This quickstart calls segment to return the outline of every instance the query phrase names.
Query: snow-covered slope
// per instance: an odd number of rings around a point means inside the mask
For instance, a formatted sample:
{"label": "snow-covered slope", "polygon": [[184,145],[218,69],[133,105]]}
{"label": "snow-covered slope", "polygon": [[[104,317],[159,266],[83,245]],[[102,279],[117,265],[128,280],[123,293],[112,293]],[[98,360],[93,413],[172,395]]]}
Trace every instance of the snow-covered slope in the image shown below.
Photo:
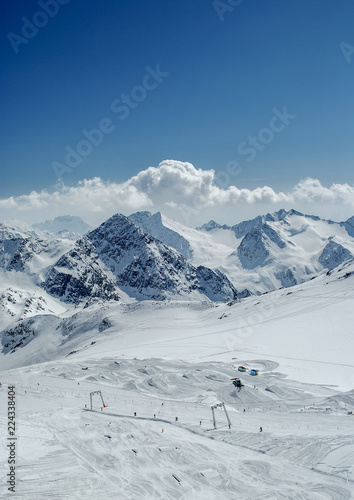
{"label": "snow-covered slope", "polygon": [[[76,332],[74,343],[59,352],[62,356],[69,353],[66,349],[83,349],[81,344],[93,339],[99,341],[101,351],[129,354],[129,350],[137,356],[153,356],[157,347],[160,354],[193,361],[200,356],[202,350],[207,358],[209,352],[219,360],[229,359],[230,353],[238,357],[246,355],[255,359],[266,355],[278,362],[282,371],[303,382],[320,381],[347,389],[354,383],[351,360],[354,349],[354,341],[351,331],[354,295],[354,262],[338,267],[300,285],[223,304],[195,301],[179,301],[165,302],[147,301],[131,303],[98,301],[88,306],[83,304],[62,315],[47,316],[47,322],[35,329],[45,342],[46,331],[53,331],[50,321],[57,321],[54,316],[58,317],[62,325],[54,336],[56,347],[62,346],[62,332]],[[98,327],[105,317],[111,336],[97,337]],[[8,361],[12,367],[21,362],[21,353],[17,352]],[[40,353],[33,344],[32,362],[41,362]],[[35,325],[37,319],[32,317]]]}
{"label": "snow-covered slope", "polygon": [[[354,495],[354,448],[353,444],[354,376],[352,327],[354,319],[354,276],[352,220],[339,224],[283,210],[242,224],[237,229],[212,223],[200,230],[187,228],[166,218],[142,214],[135,222],[118,214],[76,242],[23,227],[1,226],[0,271],[0,408],[6,408],[8,397],[7,386],[15,386],[17,452],[15,497],[24,500],[71,499],[111,499],[242,500],[257,499],[350,500]],[[238,281],[268,293],[223,303],[210,300],[237,296],[217,267],[225,268]],[[4,486],[8,469],[7,432],[0,435],[0,461]],[[171,244],[191,250],[189,263]],[[148,220],[156,237],[140,227]],[[7,430],[8,421],[2,413],[0,425]],[[240,379],[243,386],[236,388],[230,379]],[[214,271],[200,265],[213,262]],[[251,368],[259,369],[259,375],[251,376]],[[293,287],[267,291],[280,285]],[[237,371],[241,364],[247,372]]]}
{"label": "snow-covered slope", "polygon": [[[214,269],[221,268],[227,262],[236,242],[234,233],[226,226],[222,226],[224,230],[214,233],[206,231],[201,231],[184,225],[167,217],[163,214],[157,213],[152,215],[148,212],[138,212],[129,216],[138,225],[144,229],[149,227],[157,235],[156,238],[169,246],[176,247],[176,240],[175,235],[181,235],[183,244],[178,239],[178,245],[184,247],[185,254],[189,256],[188,260],[192,265],[197,266],[202,265]],[[237,280],[232,281],[237,284]],[[189,243],[187,247],[185,242]]]}
{"label": "snow-covered slope", "polygon": [[69,239],[55,236],[49,236],[44,233],[21,230],[4,223],[0,223],[0,268],[6,271],[13,271],[22,272],[33,276],[38,284],[46,271],[60,256],[73,246],[74,243]]}
{"label": "snow-covered slope", "polygon": [[44,291],[41,286],[48,270],[62,255],[72,248],[74,242],[69,239],[43,233],[39,231],[35,231],[24,224],[16,222],[0,224],[0,321],[3,327],[39,314],[58,314],[63,312],[68,308],[62,304]]}
{"label": "snow-covered slope", "polygon": [[14,324],[18,321],[22,321],[27,318],[43,314],[59,314],[65,312],[67,308],[53,298],[37,287],[23,283],[22,285],[14,286],[5,287],[3,282],[2,284],[0,298],[0,319],[2,328],[9,324]]}
{"label": "snow-covered slope", "polygon": [[[346,263],[300,285],[225,304],[180,301],[166,302],[145,301],[129,304],[101,301],[58,314],[40,314],[7,328],[2,333],[0,404],[5,407],[8,385],[15,385],[17,402],[16,429],[18,440],[17,495],[24,500],[55,498],[81,498],[136,499],[164,498],[191,500],[223,498],[229,500],[267,499],[350,500],[354,493],[353,417],[347,413],[354,410],[353,339],[352,331],[354,304],[354,263]],[[2,434],[0,452],[0,461],[7,464],[6,433]],[[224,402],[230,421],[230,428],[223,407],[214,407],[215,429],[210,407]],[[91,411],[89,394],[101,390],[105,407],[96,393]],[[239,377],[243,385],[239,390],[230,382],[232,377]],[[251,367],[259,370],[259,376],[250,376]],[[244,374],[237,370],[239,364],[247,368]],[[0,423],[5,426],[5,417],[0,417]]]}

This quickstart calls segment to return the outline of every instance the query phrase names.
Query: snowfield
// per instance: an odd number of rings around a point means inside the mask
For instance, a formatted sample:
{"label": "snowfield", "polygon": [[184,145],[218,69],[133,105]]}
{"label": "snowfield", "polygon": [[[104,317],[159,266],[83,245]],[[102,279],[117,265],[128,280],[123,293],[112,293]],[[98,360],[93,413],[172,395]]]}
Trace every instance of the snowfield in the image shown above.
{"label": "snowfield", "polygon": [[[249,297],[226,304],[188,301],[98,302],[63,310],[48,303],[52,310],[29,316],[26,330],[4,334],[1,344],[9,346],[0,355],[1,428],[7,429],[7,386],[16,387],[16,493],[7,492],[7,434],[3,432],[1,438],[2,497],[25,499],[185,499],[279,499],[304,500],[349,499],[354,497],[354,416],[347,413],[354,410],[354,337],[352,333],[354,302],[354,263],[350,261],[305,283],[258,296]],[[230,429],[222,407],[215,408],[216,429],[213,425],[211,406],[223,402],[231,422]],[[232,377],[239,377],[243,385],[240,390],[230,382]],[[92,411],[89,394],[101,390],[105,408],[98,394],[94,394]],[[259,376],[250,376],[251,368],[259,369]],[[240,364],[248,369],[243,374],[237,370]]]}

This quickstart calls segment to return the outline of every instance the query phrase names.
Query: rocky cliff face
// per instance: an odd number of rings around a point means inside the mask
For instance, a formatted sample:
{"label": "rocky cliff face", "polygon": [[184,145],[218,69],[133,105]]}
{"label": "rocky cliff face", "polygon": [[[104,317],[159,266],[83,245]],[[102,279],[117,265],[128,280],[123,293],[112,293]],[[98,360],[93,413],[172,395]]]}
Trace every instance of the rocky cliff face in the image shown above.
{"label": "rocky cliff face", "polygon": [[105,300],[119,300],[119,290],[115,278],[110,272],[99,258],[95,248],[91,241],[86,238],[82,238],[81,240],[77,241],[74,248],[62,256],[54,266],[50,270],[42,287],[51,295],[60,298],[65,302],[74,303],[78,303],[84,300],[95,298],[99,298]]}
{"label": "rocky cliff face", "polygon": [[275,230],[265,223],[259,222],[253,229],[246,233],[241,242],[237,250],[237,254],[244,268],[248,269],[252,269],[258,266],[264,266],[266,263],[271,257],[270,247],[273,242],[277,247],[281,249],[285,247],[286,243]]}
{"label": "rocky cliff face", "polygon": [[332,240],[327,243],[327,244],[324,248],[319,258],[319,262],[326,268],[330,270],[336,267],[344,262],[353,258],[353,256],[349,250],[345,248],[341,245]]}

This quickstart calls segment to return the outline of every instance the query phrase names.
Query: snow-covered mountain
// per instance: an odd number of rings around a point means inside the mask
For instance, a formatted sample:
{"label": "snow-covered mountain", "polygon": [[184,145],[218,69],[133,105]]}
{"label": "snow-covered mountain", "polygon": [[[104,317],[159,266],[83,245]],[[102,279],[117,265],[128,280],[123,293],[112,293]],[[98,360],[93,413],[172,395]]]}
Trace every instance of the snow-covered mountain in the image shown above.
{"label": "snow-covered mountain", "polygon": [[58,257],[72,247],[74,243],[69,239],[55,235],[47,235],[49,234],[24,229],[20,230],[8,224],[0,223],[0,268],[5,271],[12,271],[23,272],[28,275],[32,275],[38,283],[45,272],[47,268],[54,264]]}
{"label": "snow-covered mountain", "polygon": [[0,224],[0,321],[3,327],[10,324],[38,315],[63,313],[68,307],[45,292],[41,286],[48,271],[62,255],[70,250],[74,244],[73,240],[33,230],[25,224],[14,222]]}
{"label": "snow-covered mountain", "polygon": [[[230,226],[211,221],[196,229],[189,228],[158,213],[140,212],[128,216],[139,226],[152,233],[161,241],[176,248],[183,248],[189,262],[196,266],[202,265],[222,272],[236,285],[238,290],[246,289],[257,294],[283,287],[288,287],[308,280],[322,272],[353,258],[354,252],[354,217],[340,223],[320,219],[320,217],[302,214],[294,210],[277,212],[264,215]],[[179,240],[178,236],[184,239]]]}
{"label": "snow-covered mountain", "polygon": [[325,270],[332,269],[342,263],[353,258],[354,252],[354,231],[353,218],[341,223],[321,219],[317,216],[305,215],[293,210],[287,211],[281,210],[272,214],[268,214],[230,226],[220,225],[213,220],[197,229],[204,234],[208,234],[213,240],[220,240],[223,234],[233,234],[231,241],[229,256],[214,263],[232,280],[237,279],[240,287],[248,283],[248,289],[257,293],[276,289],[282,286],[287,287],[310,279]]}
{"label": "snow-covered mountain", "polygon": [[[136,225],[128,218],[120,214],[116,214],[76,243],[75,248],[61,258],[49,272],[44,285],[47,292],[70,302],[78,303],[82,297],[97,296],[106,299],[113,298],[117,301],[121,290],[131,297],[141,300],[147,299],[160,300],[176,298],[223,301],[237,299],[237,291],[228,279],[219,271],[215,272],[203,266],[194,267],[175,249],[166,245]],[[104,280],[105,275],[109,280]]]}
{"label": "snow-covered mountain", "polygon": [[59,216],[51,220],[47,220],[43,222],[32,224],[32,227],[39,230],[43,232],[56,233],[62,234],[63,236],[68,237],[70,234],[75,236],[82,235],[93,229],[93,226],[89,224],[83,219],[78,216],[65,215],[67,216]]}
{"label": "snow-covered mountain", "polygon": [[[350,261],[288,290],[281,289],[259,296],[249,296],[242,300],[219,304],[203,301],[137,301],[126,304],[122,301],[95,301],[90,304],[82,303],[66,312],[64,307],[51,312],[41,310],[41,305],[46,303],[55,307],[54,300],[49,304],[48,295],[33,297],[31,305],[27,300],[27,307],[32,307],[33,311],[2,330],[0,337],[6,352],[13,351],[14,361],[2,359],[8,365],[16,366],[41,362],[41,354],[38,350],[40,338],[49,338],[53,345],[52,355],[62,357],[77,349],[84,351],[93,342],[98,341],[107,348],[101,352],[129,350],[133,347],[132,356],[151,357],[155,355],[156,346],[160,346],[160,353],[178,358],[193,359],[211,346],[223,358],[245,353],[256,361],[264,353],[272,353],[289,375],[306,382],[325,379],[327,384],[336,383],[347,389],[352,388],[352,355],[353,337],[351,333],[354,293],[354,262]],[[9,307],[15,307],[20,301],[20,296],[11,290]],[[21,352],[22,346],[31,343],[31,361]],[[110,332],[113,337],[99,336],[101,332]],[[151,343],[149,348],[145,342],[147,332]],[[297,372],[299,364],[304,368],[303,373]]]}
{"label": "snow-covered mountain", "polygon": [[105,300],[120,300],[120,293],[115,278],[110,271],[99,258],[97,253],[95,247],[88,238],[83,238],[75,243],[75,247],[68,252],[61,256],[57,263],[50,269],[44,282],[43,287],[50,295],[57,297],[66,302],[78,304],[84,300],[89,300],[98,298]]}
{"label": "snow-covered mountain", "polygon": [[[353,334],[354,268],[350,222],[336,223],[292,213],[245,224],[238,237],[231,228],[214,224],[199,230],[188,228],[161,216],[160,223],[184,237],[192,250],[190,261],[160,239],[176,237],[163,229],[158,239],[119,213],[76,242],[46,233],[2,226],[0,281],[0,381],[0,403],[5,407],[8,395],[5,387],[14,384],[21,411],[16,413],[16,428],[21,444],[17,486],[23,499],[72,498],[250,498],[352,498],[354,477],[353,422]],[[293,287],[222,303],[205,300],[209,296],[226,297],[231,287],[217,269],[219,262],[235,272],[238,281],[257,275],[261,286],[270,287],[282,282]],[[305,283],[295,284],[302,266],[309,266]],[[178,300],[134,300],[139,296],[146,299],[154,295]],[[199,265],[204,260],[215,264],[214,270]],[[239,377],[243,387],[236,388],[230,380]],[[5,463],[7,459],[4,446],[0,458]],[[251,375],[252,367],[260,371],[256,377]],[[237,371],[242,364],[247,372]]]}
{"label": "snow-covered mountain", "polygon": [[[60,314],[66,311],[67,307],[66,304],[61,304],[44,291],[33,285],[27,282],[21,283],[12,282],[12,286],[7,286],[3,281],[1,285],[0,302],[0,317],[2,328],[15,322],[20,322],[26,319],[39,315],[43,315],[47,314],[51,315]],[[5,278],[2,274],[1,279]]]}
{"label": "snow-covered mountain", "polygon": [[344,227],[348,234],[352,237],[354,237],[354,216],[339,224]]}
{"label": "snow-covered mountain", "polygon": [[[21,442],[20,486],[23,499],[60,497],[69,479],[66,498],[129,498],[134,478],[134,498],[149,498],[154,491],[161,498],[214,498],[265,498],[286,498],[353,498],[353,425],[351,412],[354,404],[352,355],[353,351],[352,318],[354,263],[347,263],[289,290],[282,290],[226,304],[177,301],[164,302],[142,301],[131,304],[112,301],[81,305],[63,314],[38,314],[11,325],[1,331],[0,378],[4,386],[15,385],[18,401],[24,401],[16,421]],[[91,391],[101,391],[104,406],[96,393],[90,409]],[[230,382],[233,377],[241,378],[242,387],[238,389]],[[5,405],[7,390],[0,390],[1,405]],[[214,406],[223,403],[228,413],[230,427],[222,408]],[[47,479],[33,485],[33,475]],[[251,367],[260,370],[256,377],[250,375]],[[45,458],[45,469],[35,453]],[[246,366],[246,372],[239,373],[238,365]],[[215,407],[215,427],[210,407]],[[117,473],[117,464],[124,464]]]}
{"label": "snow-covered mountain", "polygon": [[[197,229],[189,228],[159,213],[139,212],[126,217],[118,213],[82,237],[74,239],[64,230],[53,233],[18,224],[0,224],[0,268],[4,277],[0,292],[11,300],[13,293],[25,294],[26,300],[43,294],[46,301],[50,296],[64,304],[77,304],[94,300],[130,302],[134,300],[196,300],[227,301],[301,283],[352,259],[354,254],[354,217],[338,224],[291,210],[272,213],[230,226],[222,225],[212,221]],[[63,217],[55,224],[47,224],[54,229],[63,229],[65,221],[69,224],[66,228],[79,229],[81,219]],[[8,320],[12,309],[4,306]]]}

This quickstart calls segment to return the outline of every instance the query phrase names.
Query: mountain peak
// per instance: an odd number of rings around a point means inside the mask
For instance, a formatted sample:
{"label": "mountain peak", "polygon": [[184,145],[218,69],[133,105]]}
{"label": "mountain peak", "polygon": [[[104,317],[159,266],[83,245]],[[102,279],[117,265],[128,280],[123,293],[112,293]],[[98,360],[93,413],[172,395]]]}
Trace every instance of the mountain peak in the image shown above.
{"label": "mountain peak", "polygon": [[175,249],[187,259],[191,258],[192,252],[189,242],[180,234],[172,228],[167,226],[168,221],[172,223],[169,219],[159,212],[153,213],[146,211],[144,212],[137,212],[130,215],[129,218],[136,226],[138,226],[158,240]]}
{"label": "mountain peak", "polygon": [[230,229],[230,226],[223,224],[225,225],[222,225],[218,223],[213,220],[210,220],[210,221],[206,223],[201,226],[196,228],[198,230],[211,231],[215,229]]}
{"label": "mountain peak", "polygon": [[[220,301],[232,300],[237,297],[237,291],[225,275],[202,266],[194,267],[176,249],[166,245],[122,214],[116,214],[76,243],[76,247],[67,254],[63,255],[49,274],[45,286],[46,290],[71,302],[78,302],[82,294],[86,297],[90,294],[98,297],[118,299],[121,291],[139,300],[163,300],[172,298]],[[139,213],[132,216],[136,220],[151,220],[154,216]],[[174,232],[162,226],[161,231],[167,231]],[[75,289],[83,291],[79,295],[75,293]],[[104,297],[101,292],[102,287],[105,295]]]}

